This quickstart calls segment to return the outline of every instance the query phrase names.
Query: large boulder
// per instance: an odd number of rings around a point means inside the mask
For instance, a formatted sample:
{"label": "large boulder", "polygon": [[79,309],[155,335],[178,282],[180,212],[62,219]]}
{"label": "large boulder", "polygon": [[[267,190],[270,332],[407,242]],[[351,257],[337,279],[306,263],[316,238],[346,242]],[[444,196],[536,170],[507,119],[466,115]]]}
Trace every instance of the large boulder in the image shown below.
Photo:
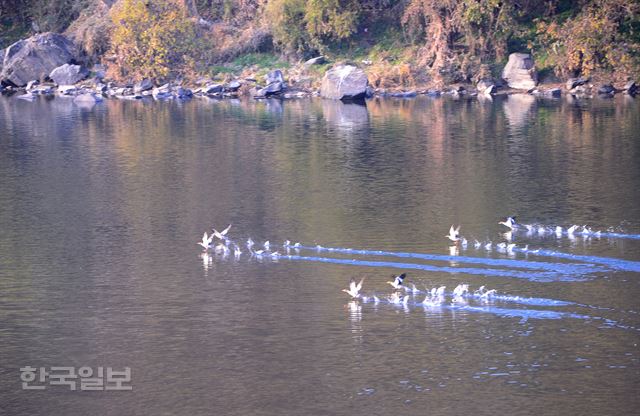
{"label": "large boulder", "polygon": [[364,71],[352,65],[338,65],[327,71],[322,81],[320,95],[324,98],[344,100],[356,100],[365,98],[368,84],[368,80]]}
{"label": "large boulder", "polygon": [[227,92],[236,92],[242,85],[239,81],[235,80],[228,83],[228,84],[224,86],[224,91]]}
{"label": "large boulder", "polygon": [[224,88],[222,84],[207,84],[207,85],[201,88],[200,91],[205,94],[218,94],[223,92],[223,88]]}
{"label": "large boulder", "polygon": [[509,55],[508,62],[502,72],[502,78],[507,81],[509,88],[530,90],[536,86],[538,79],[534,66],[534,62],[532,58],[529,54],[519,53],[513,53]]}
{"label": "large boulder", "polygon": [[281,94],[285,90],[283,82],[273,82],[265,87],[260,89],[255,88],[252,92],[253,98],[265,98]]}
{"label": "large boulder", "polygon": [[57,85],[72,85],[84,79],[89,75],[89,71],[85,68],[79,65],[68,64],[64,64],[52,70],[49,76]]}
{"label": "large boulder", "polygon": [[74,62],[78,53],[73,43],[63,35],[52,33],[43,33],[14,43],[6,49],[0,74],[0,81],[20,87],[24,86],[31,80],[44,78],[50,74],[52,70],[66,63]]}
{"label": "large boulder", "polygon": [[284,84],[285,80],[283,74],[281,70],[276,69],[269,72],[265,75],[265,81],[267,85],[272,84],[278,82]]}

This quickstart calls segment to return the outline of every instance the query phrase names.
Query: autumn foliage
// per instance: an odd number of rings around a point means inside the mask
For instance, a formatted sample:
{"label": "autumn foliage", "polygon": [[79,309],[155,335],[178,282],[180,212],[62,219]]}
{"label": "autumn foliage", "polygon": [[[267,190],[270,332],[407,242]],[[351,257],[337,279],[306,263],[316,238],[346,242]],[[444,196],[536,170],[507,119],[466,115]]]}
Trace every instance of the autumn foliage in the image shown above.
{"label": "autumn foliage", "polygon": [[120,77],[139,78],[147,77],[161,80],[170,77],[180,76],[197,69],[198,58],[204,46],[198,40],[196,23],[188,15],[182,3],[172,0],[122,0],[113,7],[110,14],[114,25],[111,41],[111,52],[116,59]]}
{"label": "autumn foliage", "polygon": [[[528,52],[532,54],[538,70],[564,78],[572,76],[615,73],[617,80],[628,78],[640,79],[640,1],[632,0],[268,0],[0,0],[0,48],[29,34],[31,29],[63,31],[89,15],[82,29],[84,50],[98,60],[105,58],[114,64],[120,78],[152,77],[161,79],[207,71],[251,52],[274,52],[292,60],[307,58],[321,53],[335,60],[373,61],[370,71],[384,85],[385,80],[410,84],[426,77],[446,83],[475,80],[488,75],[498,75],[510,52]],[[97,3],[112,5],[108,19],[93,12]]]}

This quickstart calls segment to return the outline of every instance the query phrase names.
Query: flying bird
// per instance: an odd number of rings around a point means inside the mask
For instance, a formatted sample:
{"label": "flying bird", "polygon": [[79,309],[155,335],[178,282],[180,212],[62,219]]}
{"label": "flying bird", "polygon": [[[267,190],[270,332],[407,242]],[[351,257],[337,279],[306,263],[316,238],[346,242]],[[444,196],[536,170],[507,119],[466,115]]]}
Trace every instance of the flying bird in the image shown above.
{"label": "flying bird", "polygon": [[446,237],[450,239],[450,240],[454,242],[458,242],[460,239],[459,234],[460,226],[459,226],[456,228],[452,225],[449,231],[449,234],[444,237]]}
{"label": "flying bird", "polygon": [[210,248],[211,248],[211,245],[214,235],[208,236],[206,232],[203,235],[202,240],[201,242],[197,242],[198,245],[202,246],[205,251]]}
{"label": "flying bird", "polygon": [[502,225],[503,225],[511,229],[514,229],[517,225],[515,216],[511,217],[506,217],[508,218],[504,221],[500,221],[499,224]]}
{"label": "flying bird", "polygon": [[361,279],[359,283],[356,283],[353,279],[350,283],[349,289],[342,289],[342,291],[348,293],[351,297],[355,299],[359,297],[360,297],[360,293],[359,293],[361,289],[363,284],[364,279],[365,278]]}
{"label": "flying bird", "polygon": [[396,289],[400,289],[402,286],[403,282],[406,277],[406,273],[403,273],[397,276],[392,276],[395,280],[391,281],[386,282]]}
{"label": "flying bird", "polygon": [[459,297],[463,296],[468,293],[469,289],[469,285],[467,284],[460,284],[454,289],[453,294],[454,297]]}
{"label": "flying bird", "polygon": [[218,232],[214,227],[213,231],[213,235],[219,239],[225,241],[227,240],[226,234],[228,233],[231,227],[231,223],[228,227],[223,230],[224,231]]}

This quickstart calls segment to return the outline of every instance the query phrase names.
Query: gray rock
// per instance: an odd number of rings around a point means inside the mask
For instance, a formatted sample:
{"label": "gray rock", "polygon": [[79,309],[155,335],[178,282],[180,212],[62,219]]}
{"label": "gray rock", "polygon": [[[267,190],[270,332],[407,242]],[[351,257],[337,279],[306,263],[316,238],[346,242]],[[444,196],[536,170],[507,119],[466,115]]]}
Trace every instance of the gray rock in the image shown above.
{"label": "gray rock", "polygon": [[577,87],[583,85],[588,82],[588,79],[584,78],[571,78],[567,80],[566,85],[565,85],[567,90],[572,90]]}
{"label": "gray rock", "polygon": [[306,67],[323,64],[327,61],[326,60],[324,56],[320,56],[309,59],[304,64],[305,68]]}
{"label": "gray rock", "polygon": [[133,88],[127,87],[120,87],[114,89],[114,95],[119,96],[129,96],[134,94]]}
{"label": "gray rock", "polygon": [[144,91],[151,90],[154,88],[153,83],[150,79],[146,78],[139,82],[135,83],[133,89],[135,94],[138,94]]}
{"label": "gray rock", "polygon": [[223,85],[221,84],[210,84],[203,87],[201,88],[201,92],[205,94],[215,94],[222,93],[223,91]]}
{"label": "gray rock", "polygon": [[236,92],[241,87],[241,83],[238,81],[231,81],[224,87],[224,91],[227,92]]}
{"label": "gray rock", "polygon": [[487,95],[491,95],[497,93],[497,86],[495,85],[489,85],[483,92],[483,94]]}
{"label": "gray rock", "polygon": [[630,95],[635,95],[638,91],[638,87],[635,81],[628,81],[623,88],[624,92]]}
{"label": "gray rock", "polygon": [[43,33],[14,43],[6,49],[0,75],[0,81],[17,86],[24,86],[31,80],[44,78],[50,74],[52,70],[61,65],[72,61],[78,57],[78,53],[73,43],[64,36],[53,33]]}
{"label": "gray rock", "polygon": [[100,82],[99,82],[95,84],[94,89],[98,94],[106,93],[108,89],[107,85],[104,84]]}
{"label": "gray rock", "polygon": [[477,91],[482,92],[489,86],[494,84],[493,80],[489,79],[481,79],[476,85],[476,87]]}
{"label": "gray rock", "polygon": [[528,90],[535,87],[538,81],[533,59],[532,59],[531,55],[523,53],[513,53],[509,55],[508,62],[502,72],[502,77],[507,83],[510,88]]}
{"label": "gray rock", "polygon": [[367,86],[365,91],[365,97],[367,98],[371,98],[374,96],[375,92],[374,88],[370,86]]}
{"label": "gray rock", "polygon": [[493,79],[482,79],[476,84],[476,88],[479,93],[490,94],[492,94],[496,92],[497,88]]}
{"label": "gray rock", "polygon": [[191,98],[193,94],[191,90],[187,88],[184,88],[180,86],[174,88],[173,92],[176,97],[182,99],[186,99]]}
{"label": "gray rock", "polygon": [[54,92],[54,87],[50,85],[44,85],[33,88],[30,92],[34,94],[45,95],[53,94]]}
{"label": "gray rock", "polygon": [[561,89],[559,88],[552,88],[542,92],[543,95],[549,97],[557,98],[561,96]]}
{"label": "gray rock", "polygon": [[38,80],[32,80],[28,82],[26,86],[26,90],[29,91],[33,89],[40,84]]}
{"label": "gray rock", "polygon": [[574,88],[570,91],[568,92],[574,95],[583,95],[590,94],[591,92],[591,86],[590,86],[586,84],[582,84]]}
{"label": "gray rock", "polygon": [[255,98],[264,98],[280,94],[284,91],[283,84],[282,82],[274,82],[261,89],[254,89],[252,95]]}
{"label": "gray rock", "polygon": [[171,92],[171,87],[168,83],[153,89],[152,92],[152,96],[156,99],[166,99],[173,98],[173,96]]}
{"label": "gray rock", "polygon": [[343,100],[357,100],[365,97],[368,84],[368,80],[364,71],[352,65],[337,65],[326,72],[321,85],[320,95],[325,98]]}
{"label": "gray rock", "polygon": [[64,64],[60,66],[53,69],[49,75],[49,76],[56,84],[61,85],[72,85],[86,78],[89,74],[88,70],[80,65]]}
{"label": "gray rock", "polygon": [[75,86],[71,85],[61,85],[59,86],[58,87],[58,93],[62,95],[73,95],[77,92],[77,88]]}
{"label": "gray rock", "polygon": [[267,85],[272,84],[278,82],[282,84],[285,82],[284,77],[281,70],[272,70],[265,75],[265,81]]}
{"label": "gray rock", "polygon": [[152,94],[153,98],[157,100],[169,100],[174,98],[174,97],[171,92],[159,92],[155,94]]}
{"label": "gray rock", "polygon": [[614,94],[615,92],[615,88],[610,84],[605,84],[601,86],[597,89],[598,94]]}
{"label": "gray rock", "polygon": [[[436,90],[431,89],[427,90],[425,94],[430,97],[439,97],[441,94],[441,92],[437,90]],[[458,94],[458,92],[457,90],[453,90],[457,92],[455,93]]]}
{"label": "gray rock", "polygon": [[6,49],[0,49],[0,74],[2,73],[4,58],[5,53]]}

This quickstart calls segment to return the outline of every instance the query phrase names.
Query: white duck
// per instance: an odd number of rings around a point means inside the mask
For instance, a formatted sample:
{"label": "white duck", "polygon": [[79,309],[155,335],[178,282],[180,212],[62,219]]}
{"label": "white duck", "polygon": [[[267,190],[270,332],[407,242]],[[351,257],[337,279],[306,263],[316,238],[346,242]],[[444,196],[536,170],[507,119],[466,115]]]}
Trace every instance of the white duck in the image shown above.
{"label": "white duck", "polygon": [[449,239],[453,242],[458,242],[460,239],[459,234],[460,226],[459,226],[456,228],[455,229],[453,225],[450,227],[449,234],[444,237],[450,238]]}
{"label": "white duck", "polygon": [[206,232],[203,234],[202,241],[196,243],[201,246],[202,246],[205,251],[210,248],[211,248],[211,244],[214,237],[213,235],[209,236],[208,236]]}
{"label": "white duck", "polygon": [[360,297],[360,293],[359,293],[361,289],[363,284],[364,279],[365,278],[361,279],[359,283],[356,283],[353,279],[350,283],[349,289],[342,289],[342,291],[347,293],[354,299],[358,298]]}

